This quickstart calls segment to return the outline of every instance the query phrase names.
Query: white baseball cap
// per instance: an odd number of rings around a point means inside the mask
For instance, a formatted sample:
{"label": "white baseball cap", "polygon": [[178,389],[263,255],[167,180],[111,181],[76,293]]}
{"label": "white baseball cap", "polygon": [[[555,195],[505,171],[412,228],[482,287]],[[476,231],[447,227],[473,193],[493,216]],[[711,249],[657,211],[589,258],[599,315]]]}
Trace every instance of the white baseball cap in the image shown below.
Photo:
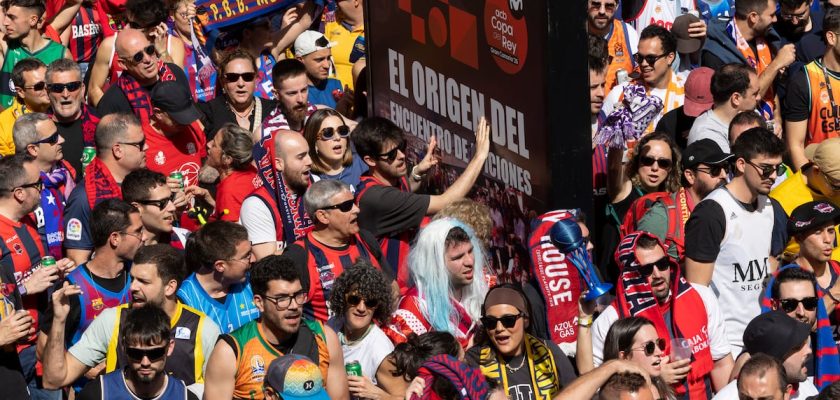
{"label": "white baseball cap", "polygon": [[338,43],[328,41],[324,35],[318,31],[308,30],[301,33],[296,39],[294,43],[294,53],[296,57],[302,57],[317,51],[334,47]]}

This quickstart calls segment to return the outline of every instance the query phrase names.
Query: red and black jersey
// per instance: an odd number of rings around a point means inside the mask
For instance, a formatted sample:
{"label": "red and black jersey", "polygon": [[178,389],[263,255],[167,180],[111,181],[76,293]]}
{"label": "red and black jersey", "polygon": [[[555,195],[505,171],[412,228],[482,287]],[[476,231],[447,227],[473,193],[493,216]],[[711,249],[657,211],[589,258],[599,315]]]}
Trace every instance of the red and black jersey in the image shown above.
{"label": "red and black jersey", "polygon": [[68,47],[73,57],[73,60],[79,63],[94,62],[96,52],[104,37],[98,12],[90,5],[82,5],[69,28],[71,29],[70,37]]}
{"label": "red and black jersey", "polygon": [[[28,280],[33,272],[40,268],[41,258],[47,254],[36,228],[36,223],[29,214],[17,222],[0,215],[0,268],[12,268],[16,286],[18,290],[24,281]],[[48,299],[45,292],[35,295],[23,295],[23,307],[33,316],[35,332],[37,332],[38,310],[46,309]],[[37,337],[33,334],[28,340],[28,344],[34,344]]]}

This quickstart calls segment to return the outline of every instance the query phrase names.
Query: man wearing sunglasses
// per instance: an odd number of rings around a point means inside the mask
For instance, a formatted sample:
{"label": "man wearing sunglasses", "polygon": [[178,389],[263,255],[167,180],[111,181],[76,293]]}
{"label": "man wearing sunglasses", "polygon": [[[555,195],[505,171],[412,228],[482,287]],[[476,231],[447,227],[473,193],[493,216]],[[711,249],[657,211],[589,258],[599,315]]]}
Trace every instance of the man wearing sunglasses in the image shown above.
{"label": "man wearing sunglasses", "polygon": [[618,0],[588,0],[587,29],[589,33],[603,38],[608,41],[608,54],[610,58],[606,72],[606,82],[605,91],[608,93],[616,83],[616,73],[619,69],[623,69],[629,74],[635,69],[636,65],[633,56],[636,52],[639,39],[637,31],[630,25],[621,21],[620,18],[615,18],[615,14],[618,4]]}
{"label": "man wearing sunglasses", "polygon": [[118,339],[121,350],[126,354],[127,362],[125,367],[99,377],[86,385],[76,398],[80,400],[95,400],[105,398],[153,398],[163,400],[173,400],[177,399],[198,400],[197,396],[187,389],[183,381],[167,374],[164,368],[175,347],[175,340],[171,334],[168,315],[158,307],[150,305],[127,312],[122,333]]}
{"label": "man wearing sunglasses", "polygon": [[275,359],[286,354],[298,354],[306,356],[317,366],[325,384],[329,398],[335,400],[349,400],[349,393],[341,345],[334,330],[320,322],[302,318],[304,304],[308,301],[307,293],[301,282],[298,268],[293,261],[284,255],[279,256],[273,255],[256,262],[251,270],[251,283],[254,294],[253,300],[260,313],[260,318],[250,322],[229,334],[221,336],[210,357],[206,373],[205,400],[228,400],[232,398],[261,400],[265,397],[262,388],[268,366]]}
{"label": "man wearing sunglasses", "polygon": [[316,31],[308,30],[300,34],[295,41],[294,48],[295,57],[305,65],[308,82],[308,103],[322,105],[335,109],[338,98],[343,95],[343,87],[340,81],[329,76],[333,71],[331,48],[338,43],[328,41],[322,33]]}
{"label": "man wearing sunglasses", "polygon": [[138,208],[145,231],[149,233],[151,237],[145,244],[153,244],[158,243],[171,245],[175,248],[181,250],[185,249],[186,241],[189,231],[183,228],[174,226],[179,215],[177,207],[186,204],[186,200],[181,192],[173,192],[167,184],[167,178],[162,174],[146,169],[139,169],[128,174],[122,184],[122,190],[123,200]]}
{"label": "man wearing sunglasses", "polygon": [[44,81],[46,67],[40,60],[33,58],[27,58],[20,61],[14,68],[12,72],[12,80],[15,86],[15,96],[13,104],[0,113],[0,155],[7,156],[14,154],[16,150],[13,137],[13,126],[18,117],[26,113],[37,112],[45,112],[49,106],[49,100],[45,89],[46,85]]}
{"label": "man wearing sunglasses", "polygon": [[[791,216],[796,208],[812,201],[830,202],[836,205],[840,204],[840,155],[840,138],[830,138],[818,144],[810,144],[806,150],[806,156],[809,161],[787,179],[771,191],[770,196],[779,202],[786,213]],[[799,243],[791,236],[783,253],[783,259],[788,261],[794,258],[800,251]],[[831,259],[840,263],[840,249],[835,249],[832,254]],[[835,228],[835,234],[840,233],[840,228]]]}
{"label": "man wearing sunglasses", "polygon": [[[625,236],[614,255],[621,269],[615,300],[592,324],[593,361],[596,367],[603,362],[604,342],[610,327],[619,319],[628,316],[645,317],[653,321],[660,338],[686,338],[693,344],[691,360],[664,360],[661,365],[663,378],[673,386],[678,395],[688,394],[693,398],[703,398],[703,393],[719,390],[726,385],[734,363],[725,333],[724,322],[713,291],[707,287],[688,283],[681,275],[679,265],[667,254],[661,240],[649,233],[639,231]],[[666,340],[665,353],[670,353],[671,340]]]}
{"label": "man wearing sunglasses", "polygon": [[360,230],[357,222],[359,209],[354,202],[354,197],[348,184],[335,180],[322,180],[312,184],[304,196],[304,206],[313,220],[315,228],[289,247],[285,253],[300,267],[303,284],[308,290],[309,303],[304,308],[304,314],[308,317],[325,322],[331,317],[327,303],[336,278],[360,258],[367,259],[373,266],[390,274],[392,270],[383,256],[375,237],[370,232]]}
{"label": "man wearing sunglasses", "polygon": [[65,155],[65,159],[78,173],[82,171],[82,156],[84,147],[95,147],[94,138],[96,126],[100,120],[93,107],[86,104],[85,97],[86,87],[83,82],[83,76],[79,66],[76,62],[66,59],[60,59],[52,63],[47,67],[46,76],[46,87],[50,103],[50,108],[47,113],[52,117],[64,142],[62,149]]}

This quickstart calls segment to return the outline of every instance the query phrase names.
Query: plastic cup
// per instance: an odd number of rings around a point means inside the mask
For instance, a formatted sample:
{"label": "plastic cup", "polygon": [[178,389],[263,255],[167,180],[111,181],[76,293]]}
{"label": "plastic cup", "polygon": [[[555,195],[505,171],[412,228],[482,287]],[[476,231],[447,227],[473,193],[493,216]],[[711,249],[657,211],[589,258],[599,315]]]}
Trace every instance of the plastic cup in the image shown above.
{"label": "plastic cup", "polygon": [[690,359],[692,352],[690,343],[687,339],[683,338],[675,338],[671,340],[671,361],[678,361],[686,359]]}

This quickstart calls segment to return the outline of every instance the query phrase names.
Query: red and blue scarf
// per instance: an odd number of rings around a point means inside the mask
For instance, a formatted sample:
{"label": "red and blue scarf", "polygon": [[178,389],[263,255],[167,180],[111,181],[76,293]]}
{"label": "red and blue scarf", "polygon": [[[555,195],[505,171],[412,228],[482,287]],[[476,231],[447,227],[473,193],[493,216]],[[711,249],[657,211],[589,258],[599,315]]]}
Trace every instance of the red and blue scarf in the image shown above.
{"label": "red and blue scarf", "polygon": [[489,394],[489,387],[480,369],[471,367],[446,354],[440,354],[432,357],[425,361],[418,370],[418,377],[423,378],[425,385],[421,396],[413,394],[410,400],[437,400],[442,398],[433,390],[433,383],[435,379],[445,379],[453,385],[461,400],[486,400]]}
{"label": "red and blue scarf", "polygon": [[122,198],[121,188],[115,180],[107,167],[99,157],[95,157],[86,168],[84,178],[87,195],[90,208],[93,209],[98,201],[114,198]]}
{"label": "red and blue scarf", "polygon": [[[152,105],[149,92],[144,88],[128,73],[122,73],[116,83],[123,92],[131,106],[135,115],[139,118],[142,124],[149,124],[152,110]],[[158,60],[158,81],[172,81],[176,79],[174,74],[163,61]]]}
{"label": "red and blue scarf", "polygon": [[40,203],[42,210],[44,221],[45,237],[49,254],[57,259],[63,258],[62,247],[64,238],[63,229],[64,196],[62,192],[62,188],[68,181],[73,182],[69,172],[66,168],[58,167],[48,174],[43,172],[40,173],[41,179],[44,185],[44,189],[40,192]]}

